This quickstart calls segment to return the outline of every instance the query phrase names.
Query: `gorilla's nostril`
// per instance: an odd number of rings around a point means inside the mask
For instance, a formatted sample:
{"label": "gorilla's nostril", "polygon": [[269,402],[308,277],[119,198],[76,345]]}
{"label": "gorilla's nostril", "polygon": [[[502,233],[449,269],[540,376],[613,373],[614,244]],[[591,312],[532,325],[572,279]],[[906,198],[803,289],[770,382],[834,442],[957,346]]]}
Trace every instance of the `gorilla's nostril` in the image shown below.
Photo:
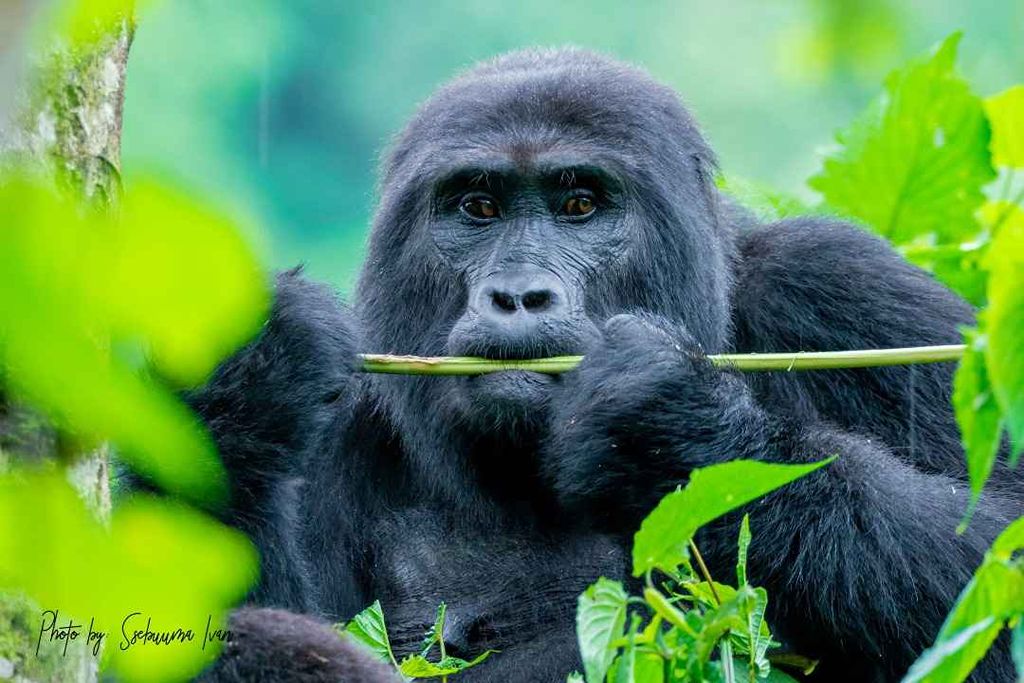
{"label": "gorilla's nostril", "polygon": [[542,290],[535,290],[529,291],[523,295],[522,299],[523,307],[528,311],[539,312],[548,309],[553,303],[554,296],[551,290],[546,289]]}
{"label": "gorilla's nostril", "polygon": [[491,297],[494,307],[502,311],[511,313],[516,311],[517,308],[515,298],[511,295],[505,292],[495,290],[491,292]]}

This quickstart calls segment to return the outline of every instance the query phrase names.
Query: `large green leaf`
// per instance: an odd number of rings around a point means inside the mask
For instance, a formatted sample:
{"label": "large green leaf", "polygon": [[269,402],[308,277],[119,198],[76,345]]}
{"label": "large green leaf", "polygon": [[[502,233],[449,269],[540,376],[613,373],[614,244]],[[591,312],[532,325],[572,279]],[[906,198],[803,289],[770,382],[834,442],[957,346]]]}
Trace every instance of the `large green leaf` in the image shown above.
{"label": "large green leaf", "polygon": [[268,288],[257,262],[228,219],[181,193],[170,191],[155,183],[143,183],[127,196],[119,219],[83,212],[48,189],[24,178],[8,177],[0,188],[0,205],[6,210],[0,244],[0,367],[7,390],[43,409],[54,422],[82,440],[112,440],[132,467],[173,492],[214,501],[225,493],[223,471],[210,437],[173,391],[145,375],[139,353],[125,355],[124,348],[147,353],[161,374],[185,385],[201,381],[221,358],[257,332],[267,312]]}
{"label": "large green leaf", "polygon": [[787,465],[745,460],[737,460],[694,470],[686,487],[665,496],[643,522],[634,539],[633,556],[633,571],[635,576],[640,576],[649,570],[659,568],[670,572],[688,558],[688,544],[701,526],[778,488],[809,474],[831,462],[831,459],[805,465]]}
{"label": "large green leaf", "polygon": [[965,330],[966,350],[955,375],[952,401],[966,456],[971,490],[971,500],[967,517],[972,512],[989,477],[996,459],[1002,430],[1001,411],[992,393],[985,358],[985,347],[988,338],[976,330]]}
{"label": "large green leaf", "polygon": [[989,257],[990,274],[988,291],[989,307],[985,317],[988,333],[986,359],[993,392],[1003,413],[1004,422],[1014,444],[1015,460],[1024,447],[1024,345],[1024,221],[1009,220],[1005,222],[995,237]]}
{"label": "large green leaf", "polygon": [[601,577],[578,598],[576,622],[579,645],[587,682],[592,683],[602,683],[615,655],[615,651],[611,646],[612,642],[622,637],[626,616],[626,606],[627,596],[621,583]]}
{"label": "large green leaf", "polygon": [[947,38],[933,54],[891,74],[886,81],[884,93],[854,123],[837,134],[839,149],[825,158],[823,170],[809,181],[830,206],[860,221],[899,244],[922,236],[936,236],[942,241],[958,241],[977,232],[974,213],[983,200],[982,187],[995,176],[988,153],[989,129],[982,102],[954,69],[959,33]]}
{"label": "large green leaf", "polygon": [[1024,85],[1017,85],[985,100],[985,107],[992,129],[991,151],[994,163],[998,166],[1024,168]]}
{"label": "large green leaf", "polygon": [[[258,573],[257,555],[245,536],[184,505],[139,495],[114,508],[108,528],[98,522],[57,467],[0,475],[0,591],[23,591],[46,609],[59,611],[59,626],[71,619],[84,626],[81,635],[84,640],[91,619],[95,617],[94,630],[106,632],[104,656],[119,680],[173,681],[191,679],[217,654],[221,640],[204,643],[202,634],[223,627],[224,613],[244,597]],[[192,630],[193,640],[154,647],[139,640],[125,648],[121,634],[146,629],[148,620],[152,632]],[[48,640],[44,634],[41,647],[47,648]]]}
{"label": "large green leaf", "polygon": [[355,616],[345,627],[344,633],[369,648],[380,660],[396,664],[394,656],[389,639],[381,606],[379,599]]}

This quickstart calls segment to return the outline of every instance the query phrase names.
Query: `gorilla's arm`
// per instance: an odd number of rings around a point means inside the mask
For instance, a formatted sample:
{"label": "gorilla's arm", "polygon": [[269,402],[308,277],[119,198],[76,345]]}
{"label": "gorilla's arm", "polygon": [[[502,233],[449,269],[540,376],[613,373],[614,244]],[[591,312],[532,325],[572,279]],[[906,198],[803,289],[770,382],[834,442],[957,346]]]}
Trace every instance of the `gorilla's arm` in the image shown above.
{"label": "gorilla's arm", "polygon": [[[766,498],[750,509],[755,538],[750,557],[752,577],[768,588],[778,629],[796,650],[818,658],[841,679],[898,678],[935,636],[948,609],[998,531],[1021,511],[995,488],[986,495],[966,535],[954,535],[969,496],[948,403],[949,368],[924,370],[910,383],[906,370],[811,373],[798,382],[766,376],[754,380],[712,368],[680,327],[662,319],[617,316],[607,323],[604,336],[576,372],[566,376],[564,396],[555,400],[551,436],[544,459],[546,471],[563,502],[597,524],[628,533],[692,468],[737,458],[806,463],[838,453],[839,459],[827,468]],[[737,339],[761,345],[737,350],[829,350],[957,342],[956,325],[970,319],[970,309],[926,275],[905,263],[879,240],[843,225],[805,221],[776,226],[747,238],[736,290]],[[736,518],[708,528],[699,542],[718,571],[728,571],[735,559]],[[988,676],[1009,675],[1009,657],[989,662]]]}
{"label": "gorilla's arm", "polygon": [[245,608],[233,613],[228,626],[230,636],[218,662],[196,680],[200,683],[248,683],[255,680],[264,683],[399,683],[403,680],[390,665],[380,661],[367,649],[349,639],[340,637],[328,624],[283,610]]}
{"label": "gorilla's arm", "polygon": [[351,316],[326,286],[308,282],[297,268],[277,276],[272,313],[256,339],[223,364],[205,386],[185,397],[210,429],[229,475],[231,499],[227,519],[251,537],[261,554],[261,580],[250,599],[259,604],[310,611],[308,588],[296,544],[294,517],[305,457],[334,411],[333,406],[347,388],[357,344],[355,328]]}

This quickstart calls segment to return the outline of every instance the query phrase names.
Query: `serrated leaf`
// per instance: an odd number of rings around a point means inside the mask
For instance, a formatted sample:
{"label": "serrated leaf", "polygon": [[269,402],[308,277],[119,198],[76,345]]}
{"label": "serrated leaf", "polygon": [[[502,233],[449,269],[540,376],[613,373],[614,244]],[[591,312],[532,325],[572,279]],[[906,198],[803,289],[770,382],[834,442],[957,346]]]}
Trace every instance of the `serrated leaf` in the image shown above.
{"label": "serrated leaf", "polygon": [[766,590],[762,588],[754,588],[755,597],[753,603],[746,615],[747,625],[747,635],[749,646],[751,664],[763,677],[771,669],[766,655],[771,642],[771,634],[764,617],[768,599]]}
{"label": "serrated leaf", "polygon": [[344,632],[353,639],[369,648],[381,661],[396,663],[390,643],[380,602],[378,600],[356,615],[346,626]]}
{"label": "serrated leaf", "polygon": [[748,551],[752,538],[749,523],[749,515],[745,514],[742,520],[738,540],[738,548],[736,572],[737,578],[737,585],[741,587],[747,585],[747,561]]}
{"label": "serrated leaf", "polygon": [[603,577],[583,591],[578,600],[576,623],[577,636],[587,683],[602,683],[616,654],[610,643],[622,637],[625,623],[627,595],[621,583]]}
{"label": "serrated leaf", "polygon": [[437,609],[434,622],[428,631],[421,646],[421,655],[426,656],[432,647],[436,644],[440,644],[443,640],[444,626],[446,614],[446,604],[442,600]]}
{"label": "serrated leaf", "polygon": [[963,525],[967,522],[975,507],[996,460],[1002,428],[1001,413],[990,386],[985,354],[986,336],[974,328],[964,332],[967,347],[954,377],[952,402],[959,427],[966,458],[971,490],[971,499]]}
{"label": "serrated leaf", "polygon": [[420,655],[411,655],[402,660],[398,666],[399,670],[403,675],[414,678],[432,678],[452,675],[477,665],[489,657],[494,652],[489,650],[469,661],[457,657],[447,656],[435,663]]}
{"label": "serrated leaf", "polygon": [[1013,463],[1024,449],[1024,355],[1021,351],[1024,346],[1024,222],[1007,221],[995,236],[989,258],[990,273],[988,291],[989,306],[985,318],[988,334],[988,341],[985,356],[993,393],[1002,411],[1004,423],[1013,443]]}
{"label": "serrated leaf", "polygon": [[822,171],[809,181],[810,186],[821,193],[830,206],[858,220],[899,244],[921,235],[937,235],[944,241],[955,241],[977,231],[974,213],[983,200],[982,187],[994,177],[988,147],[990,132],[982,101],[972,93],[966,81],[956,73],[954,67],[960,33],[949,36],[930,57],[917,60],[887,77],[884,92],[852,125],[836,134],[840,149],[826,157]]}
{"label": "serrated leaf", "polygon": [[737,460],[694,470],[686,487],[666,495],[646,518],[634,538],[633,557],[633,572],[635,577],[655,568],[671,571],[685,560],[688,554],[687,545],[701,526],[778,488],[809,474],[831,462],[834,458],[806,465],[787,465],[746,460]]}
{"label": "serrated leaf", "polygon": [[993,163],[998,166],[1024,168],[1024,85],[1015,85],[985,100],[985,109],[989,119],[992,131],[991,148]]}

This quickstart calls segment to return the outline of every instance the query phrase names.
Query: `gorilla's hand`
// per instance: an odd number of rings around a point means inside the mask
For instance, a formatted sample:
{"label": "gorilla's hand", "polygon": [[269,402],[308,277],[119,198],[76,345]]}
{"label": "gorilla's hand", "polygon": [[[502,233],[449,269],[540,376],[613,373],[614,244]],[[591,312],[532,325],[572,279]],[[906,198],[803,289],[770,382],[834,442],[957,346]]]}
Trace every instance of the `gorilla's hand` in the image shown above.
{"label": "gorilla's hand", "polygon": [[658,498],[684,480],[692,468],[753,453],[764,443],[763,420],[741,379],[712,366],[692,337],[680,326],[653,316],[618,315],[606,321],[601,338],[588,349],[579,369],[565,375],[562,390],[552,398],[551,430],[541,465],[563,504],[623,524],[648,512]]}

